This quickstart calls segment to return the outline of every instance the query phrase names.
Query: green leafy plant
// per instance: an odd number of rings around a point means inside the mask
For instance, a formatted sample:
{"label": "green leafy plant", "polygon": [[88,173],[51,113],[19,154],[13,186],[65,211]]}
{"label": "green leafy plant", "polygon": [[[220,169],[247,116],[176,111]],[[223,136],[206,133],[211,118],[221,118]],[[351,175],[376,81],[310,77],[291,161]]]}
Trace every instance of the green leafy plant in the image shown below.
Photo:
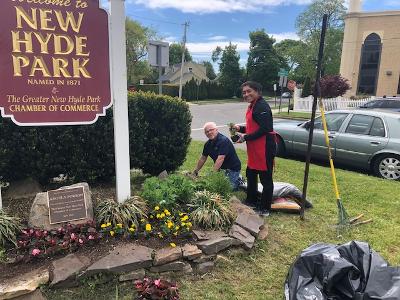
{"label": "green leafy plant", "polygon": [[199,191],[195,193],[191,204],[187,205],[192,209],[190,216],[194,223],[199,226],[206,229],[223,229],[229,227],[232,223],[235,216],[233,212],[230,208],[229,203],[223,197],[218,194],[214,193],[205,190],[203,191]]}
{"label": "green leafy plant", "polygon": [[228,200],[232,192],[232,188],[231,184],[229,180],[225,175],[223,171],[219,172],[212,171],[203,176],[199,178],[196,183],[196,191],[206,190],[210,192],[220,194],[224,198]]}
{"label": "green leafy plant", "polygon": [[17,236],[20,231],[21,231],[22,227],[20,221],[20,219],[16,217],[10,216],[3,210],[0,210],[0,245],[5,246],[6,243],[9,242],[15,245],[16,247],[17,243]]}
{"label": "green leafy plant", "polygon": [[136,228],[139,226],[140,220],[146,217],[147,210],[147,206],[145,201],[141,197],[137,196],[134,196],[122,203],[118,203],[113,199],[108,199],[99,203],[96,208],[96,219],[98,223],[103,224],[107,224],[109,223],[113,225],[122,224],[123,227],[127,229],[131,227],[132,223]]}
{"label": "green leafy plant", "polygon": [[141,196],[148,202],[149,206],[154,207],[159,205],[168,209],[173,209],[177,204],[181,203],[187,203],[192,196],[194,191],[194,184],[190,179],[183,175],[174,174],[164,179],[160,179],[156,177],[153,177],[146,179],[143,185],[143,190]]}

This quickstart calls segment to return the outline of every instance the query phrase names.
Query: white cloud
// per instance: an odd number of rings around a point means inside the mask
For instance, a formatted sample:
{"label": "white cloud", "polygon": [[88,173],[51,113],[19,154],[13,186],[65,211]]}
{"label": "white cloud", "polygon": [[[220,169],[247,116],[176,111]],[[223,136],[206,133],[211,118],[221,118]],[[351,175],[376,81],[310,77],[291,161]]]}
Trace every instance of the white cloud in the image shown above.
{"label": "white cloud", "polygon": [[312,0],[246,0],[248,1],[240,0],[165,0],[130,0],[127,2],[145,6],[152,9],[161,9],[172,8],[187,13],[195,13],[202,14],[224,12],[258,12],[267,11],[273,7],[284,5],[300,5],[312,3]]}
{"label": "white cloud", "polygon": [[209,37],[208,40],[213,41],[225,40],[228,38],[225,36],[211,36],[213,37]]}
{"label": "white cloud", "polygon": [[[187,43],[187,47],[191,54],[206,54],[211,55],[212,51],[218,46],[223,48],[231,42],[233,45],[237,45],[237,52],[249,51],[249,40],[241,39],[233,39],[229,41],[225,36],[219,36],[222,38],[219,40],[208,38],[212,41],[204,42],[191,42]],[[285,39],[292,39],[297,40],[300,38],[293,32],[284,32],[282,33],[268,33],[269,35],[274,37],[277,43]]]}

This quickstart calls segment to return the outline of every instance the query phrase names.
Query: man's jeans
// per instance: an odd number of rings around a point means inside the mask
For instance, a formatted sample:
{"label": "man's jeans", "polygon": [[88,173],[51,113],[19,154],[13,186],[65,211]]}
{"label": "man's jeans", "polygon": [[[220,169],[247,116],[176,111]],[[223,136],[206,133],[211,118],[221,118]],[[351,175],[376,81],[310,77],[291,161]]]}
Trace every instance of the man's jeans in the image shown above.
{"label": "man's jeans", "polygon": [[239,183],[239,179],[240,171],[235,171],[227,169],[223,171],[225,172],[225,174],[229,179],[231,184],[234,191],[237,191],[238,189]]}

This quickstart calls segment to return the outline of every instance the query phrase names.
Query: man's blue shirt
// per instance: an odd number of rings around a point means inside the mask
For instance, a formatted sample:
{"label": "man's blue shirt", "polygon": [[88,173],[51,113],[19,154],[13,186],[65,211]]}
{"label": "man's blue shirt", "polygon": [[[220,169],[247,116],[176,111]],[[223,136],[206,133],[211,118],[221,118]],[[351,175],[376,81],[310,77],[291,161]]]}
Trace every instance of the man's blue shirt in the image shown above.
{"label": "man's blue shirt", "polygon": [[235,171],[240,171],[241,167],[241,163],[238,157],[234,147],[231,141],[225,136],[220,133],[218,133],[217,137],[213,140],[208,140],[204,146],[202,156],[209,156],[213,159],[214,163],[219,155],[225,155],[224,161],[220,169],[227,169]]}

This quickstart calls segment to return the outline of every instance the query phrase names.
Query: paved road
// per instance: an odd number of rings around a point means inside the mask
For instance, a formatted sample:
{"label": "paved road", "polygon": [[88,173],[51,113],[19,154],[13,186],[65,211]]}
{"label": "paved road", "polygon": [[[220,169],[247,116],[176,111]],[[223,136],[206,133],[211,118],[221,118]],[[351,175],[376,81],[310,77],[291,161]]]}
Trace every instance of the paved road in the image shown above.
{"label": "paved road", "polygon": [[[245,112],[247,108],[248,104],[243,102],[237,102],[233,103],[214,104],[196,105],[190,105],[190,110],[193,117],[192,124],[192,129],[191,136],[193,140],[202,141],[208,140],[203,131],[203,126],[205,122],[212,121],[216,123],[218,128],[221,133],[229,137],[228,124],[232,122],[236,124],[245,124]],[[241,149],[246,149],[245,144],[235,144],[235,147]],[[274,109],[274,101],[270,102],[271,108]],[[281,120],[275,119],[274,122],[278,122]]]}

